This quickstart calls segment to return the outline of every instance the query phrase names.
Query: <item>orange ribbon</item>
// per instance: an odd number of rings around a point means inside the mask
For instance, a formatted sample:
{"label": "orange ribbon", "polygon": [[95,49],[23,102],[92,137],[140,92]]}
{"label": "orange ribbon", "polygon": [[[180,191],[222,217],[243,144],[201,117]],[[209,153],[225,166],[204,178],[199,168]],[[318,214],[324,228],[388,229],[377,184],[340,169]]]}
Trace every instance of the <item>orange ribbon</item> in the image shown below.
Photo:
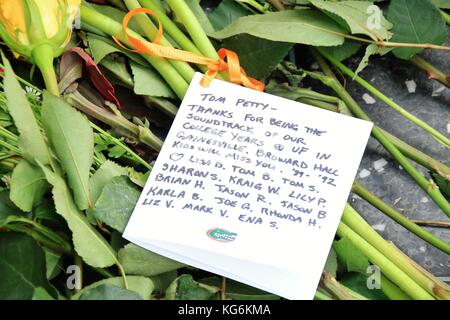
{"label": "orange ribbon", "polygon": [[[247,76],[244,70],[240,65],[238,55],[233,51],[222,48],[216,52],[220,59],[216,60],[199,55],[191,52],[163,46],[159,44],[163,34],[163,28],[156,13],[149,9],[145,8],[139,8],[131,11],[126,14],[123,20],[123,30],[129,42],[134,46],[134,50],[126,48],[116,37],[112,37],[118,45],[127,50],[138,53],[144,53],[173,60],[183,61],[207,66],[208,70],[204,75],[201,81],[202,86],[208,86],[220,71],[227,71],[231,82],[242,85],[246,87],[260,91],[264,91],[264,83]],[[128,34],[127,29],[129,22],[133,16],[141,13],[146,13],[155,17],[158,21],[158,31],[155,39],[151,42],[140,40]]]}

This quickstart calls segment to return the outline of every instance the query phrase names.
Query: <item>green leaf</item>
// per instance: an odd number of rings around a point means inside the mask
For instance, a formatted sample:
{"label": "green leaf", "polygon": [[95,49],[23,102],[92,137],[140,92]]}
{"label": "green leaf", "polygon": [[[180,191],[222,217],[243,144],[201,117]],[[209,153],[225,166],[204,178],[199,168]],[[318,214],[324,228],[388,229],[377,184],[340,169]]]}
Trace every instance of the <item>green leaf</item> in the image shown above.
{"label": "green leaf", "polygon": [[367,275],[358,273],[347,273],[339,280],[341,284],[362,295],[366,297],[371,300],[390,300],[386,296],[381,289],[369,289],[367,283]]}
{"label": "green leaf", "polygon": [[365,274],[369,266],[369,262],[367,256],[366,256],[346,238],[343,238],[338,241],[334,243],[334,248],[338,256],[339,261],[346,266],[348,272],[359,272]]}
{"label": "green leaf", "polygon": [[237,19],[241,17],[246,16],[251,14],[251,12],[233,0],[223,0],[214,10],[208,17],[215,30],[220,30],[224,28]]}
{"label": "green leaf", "polygon": [[118,254],[119,260],[127,274],[149,276],[153,276],[172,271],[185,266],[183,264],[160,255],[130,243],[123,248],[119,250]]}
{"label": "green leaf", "polygon": [[88,33],[87,36],[88,43],[90,50],[90,52],[94,60],[97,64],[101,62],[107,55],[114,53],[119,53],[123,54],[132,60],[142,65],[148,65],[145,59],[138,54],[125,50],[121,48],[112,40],[108,38],[91,33]]}
{"label": "green leaf", "polygon": [[[446,25],[438,9],[428,0],[391,0],[388,11],[388,18],[394,25],[393,29],[394,35],[391,41],[395,42],[416,43],[430,43],[440,45],[446,42],[448,38],[448,34]],[[409,59],[416,54],[424,50],[420,48],[395,48],[392,53],[397,57],[403,59]]]}
{"label": "green leaf", "polygon": [[11,199],[17,207],[26,212],[30,212],[34,206],[40,202],[49,188],[48,184],[42,171],[40,168],[32,165],[26,160],[22,159],[16,167],[15,167],[11,177],[10,196]]}
{"label": "green leaf", "polygon": [[362,46],[362,44],[356,41],[348,40],[346,40],[343,44],[339,46],[329,47],[320,47],[322,51],[323,50],[332,55],[337,59],[340,61],[342,61],[352,56],[357,53]]}
{"label": "green leaf", "polygon": [[[135,276],[127,276],[128,290],[135,292],[143,299],[147,300],[150,299],[154,287],[151,279],[145,277]],[[124,282],[122,277],[115,277],[102,280],[89,285],[83,288],[82,290],[71,297],[72,300],[78,300],[84,293],[89,291],[99,286],[104,285],[110,285],[125,289]]]}
{"label": "green leaf", "polygon": [[5,74],[4,79],[4,89],[6,97],[8,101],[8,108],[9,112],[12,117],[20,135],[19,138],[19,147],[23,154],[24,158],[33,163],[35,158],[44,164],[49,164],[49,156],[48,149],[33,112],[23,90],[15,76],[15,75],[9,62],[2,54],[2,59],[4,63]]}
{"label": "green leaf", "polygon": [[2,226],[8,223],[8,217],[15,216],[20,216],[25,217],[25,215],[22,211],[18,209],[10,199],[9,192],[5,190],[0,192],[0,226]]}
{"label": "green leaf", "polygon": [[338,264],[337,255],[335,249],[332,247],[327,258],[324,270],[329,273],[334,277],[336,277],[337,267],[338,269]]}
{"label": "green leaf", "polygon": [[129,180],[128,176],[118,176],[111,179],[104,187],[98,199],[95,204],[94,208],[89,210],[90,214],[94,217],[105,223],[116,230],[122,233],[124,230],[139,198],[141,192],[139,188]]}
{"label": "green leaf", "polygon": [[355,75],[357,75],[366,68],[369,63],[369,58],[373,55],[377,54],[381,56],[383,56],[393,50],[393,48],[389,47],[380,47],[374,44],[371,44],[366,47],[365,53],[358,66],[355,72]]}
{"label": "green leaf", "polygon": [[154,291],[156,292],[163,293],[165,292],[167,287],[176,279],[178,274],[176,270],[172,271],[171,271],[154,276],[151,277],[152,280],[154,284]]}
{"label": "green leaf", "polygon": [[18,299],[22,300],[27,299],[32,299],[36,289],[40,287],[52,291],[47,281],[46,276],[45,257],[42,249],[37,242],[27,235],[16,233],[0,233],[0,299],[5,300]]}
{"label": "green leaf", "polygon": [[432,3],[439,8],[444,9],[450,9],[450,0],[432,0]]}
{"label": "green leaf", "polygon": [[93,131],[86,116],[76,110],[63,100],[45,91],[43,99],[42,112],[42,122],[51,144],[60,162],[62,167],[67,174],[69,185],[73,191],[75,202],[80,210],[83,210],[93,206],[89,193],[89,174],[93,159],[94,138]]}
{"label": "green leaf", "polygon": [[241,65],[249,76],[259,79],[265,79],[275,69],[278,64],[289,52],[293,45],[293,43],[277,42],[255,37],[247,34],[242,34],[226,39],[223,42],[223,47],[234,51],[238,54]]}
{"label": "green leaf", "polygon": [[53,202],[52,199],[50,199],[44,198],[42,202],[33,210],[33,218],[37,220],[46,220],[53,223],[60,224],[65,221],[64,220],[64,219],[56,213],[55,207]]}
{"label": "green leaf", "polygon": [[145,185],[151,171],[151,170],[146,171],[148,172],[142,173],[137,171],[133,168],[130,168],[128,174],[131,181],[138,186],[142,188],[144,188]]}
{"label": "green leaf", "polygon": [[134,80],[134,92],[139,95],[148,95],[158,97],[174,98],[175,96],[173,92],[167,84],[162,78],[156,71],[149,67],[145,67],[134,62],[130,60],[130,65],[132,72]]}
{"label": "green leaf", "polygon": [[50,250],[46,249],[44,249],[45,254],[46,266],[46,276],[48,280],[52,280],[54,278],[61,272],[61,268],[60,263],[62,259],[61,255],[57,254]]}
{"label": "green leaf", "polygon": [[[226,297],[230,299],[237,300],[280,300],[280,297],[275,295],[244,284],[238,282],[230,279],[226,279]],[[200,280],[200,282],[211,286],[217,287],[221,287],[222,278],[217,277],[212,277]]]}
{"label": "green leaf", "polygon": [[91,196],[92,201],[95,203],[99,197],[105,185],[109,183],[115,177],[123,175],[127,175],[127,168],[121,166],[112,161],[106,160],[101,166],[94,174],[90,179],[89,183]]}
{"label": "green leaf", "polygon": [[133,84],[133,79],[131,74],[128,70],[128,66],[126,58],[113,55],[111,55],[104,58],[100,63],[100,68],[102,72],[106,77],[110,79],[112,84],[126,85],[128,87],[133,87],[134,83]]}
{"label": "green leaf", "polygon": [[106,284],[102,284],[91,289],[84,291],[82,295],[80,296],[80,300],[144,300],[141,296],[135,292],[128,290],[112,285]]}
{"label": "green leaf", "polygon": [[33,295],[32,300],[55,300],[44,288],[40,287],[38,288],[36,288]]}
{"label": "green leaf", "polygon": [[74,202],[71,194],[64,180],[59,176],[44,166],[41,166],[47,180],[53,187],[52,191],[57,213],[61,215],[66,220],[69,227],[72,232],[73,243],[76,251],[83,260],[88,264],[94,267],[104,268],[112,265],[118,262],[115,252],[101,235],[90,224],[86,217],[77,208]]}
{"label": "green leaf", "polygon": [[353,34],[361,34],[366,35],[375,40],[384,40],[388,39],[393,35],[388,31],[393,25],[382,16],[382,11],[377,7],[379,11],[374,14],[380,14],[379,21],[374,22],[374,27],[369,25],[371,12],[368,8],[374,6],[372,1],[345,1],[335,2],[320,0],[309,0],[312,4],[335,20],[342,26]]}
{"label": "green leaf", "polygon": [[207,285],[194,281],[191,275],[185,274],[177,278],[172,283],[167,289],[165,297],[169,300],[208,300],[217,299],[219,288]]}
{"label": "green leaf", "polygon": [[239,18],[222,30],[212,34],[213,37],[220,39],[227,38],[238,34],[245,33],[268,40],[295,43],[299,43],[317,46],[335,46],[344,43],[344,37],[335,33],[341,33],[346,34],[347,32],[331,19],[323,13],[314,10],[302,9],[296,9],[257,15],[253,15]]}

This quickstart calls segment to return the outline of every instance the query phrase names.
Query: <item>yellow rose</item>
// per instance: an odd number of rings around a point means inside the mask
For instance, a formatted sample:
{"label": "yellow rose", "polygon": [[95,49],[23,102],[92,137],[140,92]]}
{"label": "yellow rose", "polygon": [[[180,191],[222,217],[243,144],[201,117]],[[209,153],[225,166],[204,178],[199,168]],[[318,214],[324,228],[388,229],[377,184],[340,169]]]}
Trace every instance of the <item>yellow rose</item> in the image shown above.
{"label": "yellow rose", "polygon": [[32,53],[34,48],[42,44],[50,44],[53,48],[53,56],[55,57],[61,54],[71,35],[72,25],[80,4],[80,0],[0,0],[0,35],[8,46],[17,53],[28,58],[32,58]]}

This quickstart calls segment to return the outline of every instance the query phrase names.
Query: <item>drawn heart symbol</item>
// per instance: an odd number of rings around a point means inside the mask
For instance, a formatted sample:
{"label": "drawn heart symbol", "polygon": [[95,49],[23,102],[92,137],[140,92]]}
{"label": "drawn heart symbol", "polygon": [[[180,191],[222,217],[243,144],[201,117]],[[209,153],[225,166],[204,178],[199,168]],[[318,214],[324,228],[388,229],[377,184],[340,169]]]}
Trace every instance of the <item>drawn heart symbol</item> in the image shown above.
{"label": "drawn heart symbol", "polygon": [[170,158],[171,160],[176,162],[177,161],[181,160],[184,156],[184,154],[182,153],[172,153],[170,156]]}

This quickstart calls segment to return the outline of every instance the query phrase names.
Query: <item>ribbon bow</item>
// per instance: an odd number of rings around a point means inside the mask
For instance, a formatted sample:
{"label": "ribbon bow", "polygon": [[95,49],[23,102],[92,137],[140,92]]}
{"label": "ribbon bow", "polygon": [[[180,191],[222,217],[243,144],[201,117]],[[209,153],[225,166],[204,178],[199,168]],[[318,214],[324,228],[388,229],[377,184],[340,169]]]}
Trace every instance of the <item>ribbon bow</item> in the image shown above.
{"label": "ribbon bow", "polygon": [[[150,9],[144,8],[138,8],[127,13],[124,18],[122,26],[125,34],[129,42],[134,46],[135,50],[126,48],[117,38],[113,37],[114,41],[123,48],[138,53],[143,53],[164,58],[188,62],[207,66],[208,70],[204,75],[200,84],[207,87],[220,71],[227,71],[231,82],[242,85],[246,87],[260,91],[264,91],[264,83],[247,76],[244,70],[240,65],[238,55],[234,52],[230,50],[222,48],[217,51],[219,60],[206,57],[187,51],[163,46],[159,44],[163,34],[163,28],[156,13]],[[155,17],[158,22],[158,31],[153,42],[140,40],[128,34],[127,30],[129,22],[133,16],[142,13],[146,13]]]}

